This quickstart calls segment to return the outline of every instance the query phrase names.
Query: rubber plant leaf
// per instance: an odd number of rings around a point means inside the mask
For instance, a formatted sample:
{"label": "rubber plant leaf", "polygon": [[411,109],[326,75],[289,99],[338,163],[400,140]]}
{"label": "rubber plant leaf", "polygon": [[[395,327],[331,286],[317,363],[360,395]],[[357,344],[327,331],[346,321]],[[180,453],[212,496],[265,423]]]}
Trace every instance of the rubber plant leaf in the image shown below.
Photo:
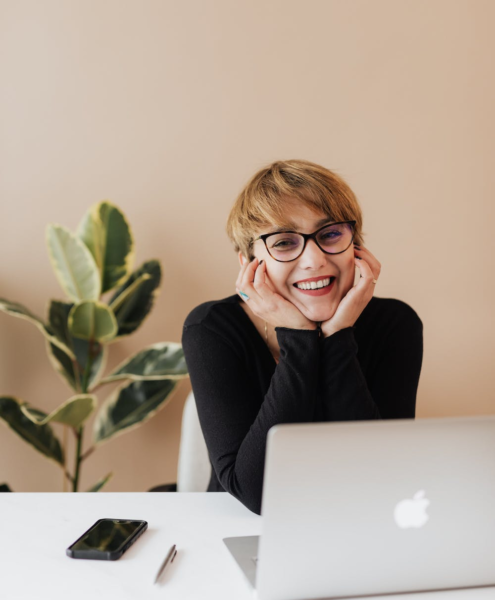
{"label": "rubber plant leaf", "polygon": [[113,473],[111,472],[97,482],[97,483],[87,490],[87,492],[97,492],[101,490],[112,477]]}
{"label": "rubber plant leaf", "polygon": [[95,418],[94,425],[94,443],[100,443],[125,432],[141,424],[150,418],[167,403],[176,387],[178,382],[174,380],[160,380],[156,381],[138,381],[126,384],[116,389],[108,399],[104,402]]}
{"label": "rubber plant leaf", "polygon": [[73,337],[81,338],[87,340],[94,340],[102,343],[107,342],[114,338],[117,333],[118,327],[114,312],[105,304],[100,302],[90,301],[85,301],[73,306],[69,314],[68,321],[69,331]]}
{"label": "rubber plant leaf", "polygon": [[77,236],[61,225],[49,224],[46,230],[46,239],[50,260],[60,285],[70,299],[76,302],[87,300],[97,300],[101,293],[100,274],[94,259],[87,247]]}
{"label": "rubber plant leaf", "polygon": [[134,243],[131,229],[125,216],[119,208],[107,201],[103,201],[92,206],[83,218],[77,229],[77,234],[84,243],[91,253],[101,274],[101,292],[104,293],[123,283],[131,271],[134,260]]}
{"label": "rubber plant leaf", "polygon": [[76,428],[81,427],[97,406],[97,399],[94,395],[86,394],[80,394],[72,397],[49,414],[44,413],[40,410],[31,408],[28,404],[22,404],[20,407],[24,415],[37,425],[44,425],[50,422],[54,422],[61,423]]}
{"label": "rubber plant leaf", "polygon": [[22,403],[18,399],[8,396],[0,396],[0,418],[14,431],[23,439],[30,444],[39,452],[48,458],[63,466],[64,464],[63,452],[60,443],[49,424],[43,425],[37,425],[22,412],[21,407]]}
{"label": "rubber plant leaf", "polygon": [[130,379],[135,381],[144,380],[177,379],[182,379],[188,376],[188,372],[183,350],[181,344],[173,342],[161,342],[150,346],[142,350],[122,363],[110,374],[101,380],[101,383],[106,383],[117,380],[124,379]]}
{"label": "rubber plant leaf", "polygon": [[[89,355],[89,341],[71,336],[69,331],[68,320],[69,314],[74,304],[51,299],[48,312],[48,323],[60,339],[63,339],[67,346],[70,346],[74,359],[52,344],[48,344],[47,350],[50,361],[56,370],[76,392],[81,390],[81,381],[86,368]],[[106,346],[95,342],[92,347],[93,359],[91,365],[88,383],[88,389],[92,388],[98,381],[105,367],[108,350]]]}
{"label": "rubber plant leaf", "polygon": [[0,298],[0,310],[6,313],[19,318],[24,319],[34,324],[49,342],[67,354],[70,358],[75,358],[74,352],[72,350],[66,343],[63,337],[59,337],[53,329],[41,319],[19,303],[13,302]]}
{"label": "rubber plant leaf", "polygon": [[128,278],[124,284],[118,289],[109,301],[109,305],[114,311],[118,325],[118,332],[115,340],[132,333],[138,329],[152,309],[158,290],[161,280],[161,268],[160,263],[156,260],[151,260],[146,262]]}

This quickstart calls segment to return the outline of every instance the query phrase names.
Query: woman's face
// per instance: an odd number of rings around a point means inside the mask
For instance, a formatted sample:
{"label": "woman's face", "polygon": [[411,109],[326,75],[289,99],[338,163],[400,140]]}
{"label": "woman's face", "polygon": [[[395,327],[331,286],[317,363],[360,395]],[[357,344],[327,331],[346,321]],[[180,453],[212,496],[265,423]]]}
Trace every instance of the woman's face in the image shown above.
{"label": "woman's face", "polygon": [[[355,268],[353,244],[345,251],[340,254],[334,255],[324,253],[316,244],[314,240],[309,240],[301,256],[292,262],[279,262],[272,258],[268,252],[262,239],[254,242],[253,251],[254,256],[266,262],[266,270],[273,289],[279,294],[296,306],[304,316],[315,322],[326,321],[333,316],[340,302],[354,284]],[[324,225],[320,222],[327,217],[323,213],[315,212],[304,205],[293,201],[289,206],[287,211],[291,219],[297,226],[295,230],[301,233],[312,233]],[[336,277],[329,292],[322,295],[312,295],[298,289],[294,283],[316,278]],[[275,231],[272,226],[259,231],[258,235]],[[241,264],[243,259],[240,254]]]}

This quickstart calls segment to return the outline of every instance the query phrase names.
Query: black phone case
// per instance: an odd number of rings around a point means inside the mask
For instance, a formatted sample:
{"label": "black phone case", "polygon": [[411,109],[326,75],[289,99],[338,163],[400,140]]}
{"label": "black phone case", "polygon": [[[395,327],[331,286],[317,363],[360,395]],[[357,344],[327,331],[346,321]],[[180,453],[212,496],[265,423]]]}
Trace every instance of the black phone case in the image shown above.
{"label": "black phone case", "polygon": [[145,521],[140,521],[141,525],[133,534],[128,537],[118,549],[114,551],[88,550],[74,550],[72,549],[75,544],[85,536],[102,521],[109,520],[125,520],[123,519],[100,519],[96,522],[74,542],[65,550],[68,557],[79,559],[102,560],[118,560],[123,554],[142,534],[147,528],[149,524]]}

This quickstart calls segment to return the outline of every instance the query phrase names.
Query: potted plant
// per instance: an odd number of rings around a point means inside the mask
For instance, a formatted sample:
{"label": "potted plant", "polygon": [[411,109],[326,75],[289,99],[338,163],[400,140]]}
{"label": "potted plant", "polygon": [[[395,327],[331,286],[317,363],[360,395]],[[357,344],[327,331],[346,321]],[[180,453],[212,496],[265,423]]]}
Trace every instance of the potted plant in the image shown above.
{"label": "potted plant", "polygon": [[[74,491],[78,491],[82,464],[102,443],[145,422],[167,403],[180,380],[188,376],[182,345],[172,342],[161,342],[145,348],[127,359],[109,374],[103,375],[109,346],[136,331],[151,312],[161,279],[161,268],[158,260],[149,260],[133,272],[134,244],[131,229],[123,213],[113,204],[104,200],[91,207],[81,221],[75,233],[58,224],[47,225],[46,238],[50,260],[58,280],[67,298],[49,301],[46,320],[41,319],[21,304],[0,298],[0,310],[33,323],[46,339],[46,348],[51,364],[72,390],[72,395],[49,414],[13,396],[0,396],[0,419],[28,443],[61,468]],[[50,423],[62,423],[65,441],[67,429],[77,438],[72,472],[67,467],[66,444],[59,441]],[[96,409],[92,445],[83,454],[82,447],[85,422]],[[99,405],[95,391],[116,380],[124,382]],[[99,491],[111,476],[110,472],[87,491]],[[0,491],[11,491],[6,483],[0,485]],[[112,292],[106,301],[101,297],[108,292]]]}

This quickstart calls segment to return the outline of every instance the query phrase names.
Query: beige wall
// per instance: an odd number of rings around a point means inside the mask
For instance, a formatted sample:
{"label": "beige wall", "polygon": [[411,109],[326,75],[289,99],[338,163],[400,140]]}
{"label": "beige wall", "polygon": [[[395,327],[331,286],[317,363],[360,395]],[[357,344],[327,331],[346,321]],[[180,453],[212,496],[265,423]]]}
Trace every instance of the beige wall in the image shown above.
{"label": "beige wall", "polygon": [[[495,413],[494,387],[493,250],[495,155],[495,85],[493,73],[495,3],[489,0],[218,1],[4,0],[0,1],[0,153],[1,179],[0,294],[43,314],[49,297],[63,297],[50,267],[44,243],[45,223],[58,222],[74,229],[88,205],[108,197],[126,212],[134,229],[138,263],[153,257],[161,259],[165,278],[155,310],[139,332],[113,348],[109,367],[148,344],[164,340],[180,341],[183,319],[197,303],[232,295],[239,265],[224,231],[228,210],[241,187],[260,166],[279,158],[306,158],[334,169],[346,178],[360,199],[364,214],[365,243],[383,264],[376,296],[402,298],[416,310],[424,322],[425,353],[418,397],[418,417]],[[176,479],[181,410],[190,385],[184,381],[172,402],[147,424],[105,445],[84,464],[82,490],[112,469],[116,473],[107,491],[136,491]],[[50,411],[71,394],[49,365],[41,335],[29,324],[0,313],[0,393],[12,394]],[[61,472],[0,424],[0,479],[19,491],[61,490]]]}

